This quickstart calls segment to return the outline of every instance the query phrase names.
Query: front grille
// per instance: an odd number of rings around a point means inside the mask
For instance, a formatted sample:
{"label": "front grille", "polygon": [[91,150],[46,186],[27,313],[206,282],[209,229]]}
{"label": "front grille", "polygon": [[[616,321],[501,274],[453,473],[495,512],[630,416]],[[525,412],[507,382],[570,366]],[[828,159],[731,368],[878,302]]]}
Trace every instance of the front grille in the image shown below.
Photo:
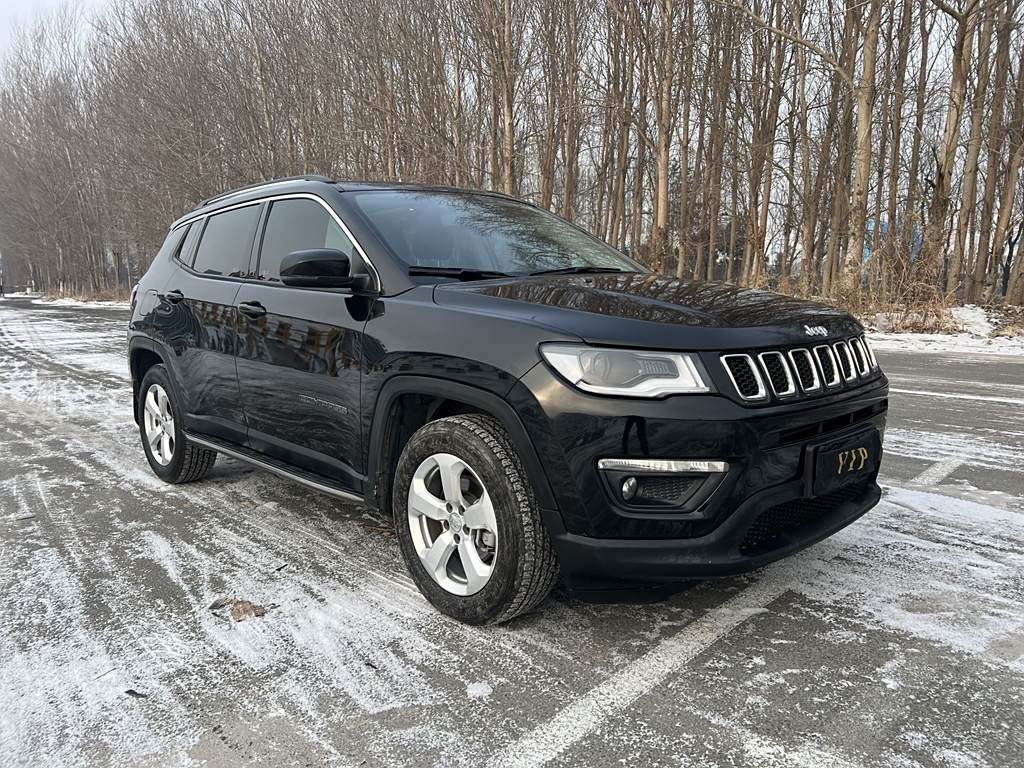
{"label": "front grille", "polygon": [[773,351],[759,354],[760,361],[768,377],[769,382],[776,396],[787,396],[795,393],[795,387],[783,354]]}
{"label": "front grille", "polygon": [[745,354],[723,355],[722,360],[733,384],[742,398],[749,400],[763,399],[766,395],[763,383],[751,357]]}
{"label": "front grille", "polygon": [[835,357],[830,347],[826,345],[815,347],[814,351],[819,367],[823,374],[823,379],[825,386],[831,387],[836,386],[840,383],[840,378]]}
{"label": "front grille", "polygon": [[772,507],[762,512],[750,527],[740,545],[741,554],[749,554],[772,549],[781,535],[795,532],[807,525],[835,511],[841,504],[855,500],[863,496],[866,486],[862,483],[845,487],[825,496],[809,499],[795,499]]}
{"label": "front grille", "polygon": [[866,375],[870,372],[871,364],[863,342],[860,339],[856,338],[850,341],[850,346],[854,356],[857,366],[858,373],[862,376]]}
{"label": "front grille", "polygon": [[858,386],[860,382],[874,378],[881,372],[863,336],[807,348],[799,347],[783,350],[769,350],[721,354],[721,361],[739,397],[747,401],[769,401],[769,393],[776,398],[790,398],[800,394],[810,396],[845,385]]}
{"label": "front grille", "polygon": [[820,381],[817,370],[814,365],[813,359],[811,353],[806,349],[801,348],[789,351],[789,357],[795,371],[797,379],[803,392],[812,392],[820,389]]}
{"label": "front grille", "polygon": [[849,381],[856,377],[852,355],[849,345],[845,342],[837,342],[833,347],[843,379]]}

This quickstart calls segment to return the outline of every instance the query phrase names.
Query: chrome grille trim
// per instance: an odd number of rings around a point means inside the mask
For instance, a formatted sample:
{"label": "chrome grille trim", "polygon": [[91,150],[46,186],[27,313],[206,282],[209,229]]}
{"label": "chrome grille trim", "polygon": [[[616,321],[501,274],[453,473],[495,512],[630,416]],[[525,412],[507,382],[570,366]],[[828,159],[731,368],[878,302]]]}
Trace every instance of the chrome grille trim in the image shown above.
{"label": "chrome grille trim", "polygon": [[[750,402],[763,400],[767,399],[768,395],[763,379],[759,371],[752,358],[746,354],[738,353],[740,354],[725,354],[721,355],[720,359],[732,385],[738,396],[742,399]],[[732,371],[727,362],[729,359],[742,359],[748,367],[758,386],[758,391],[755,395],[750,397],[743,395],[733,375]]]}
{"label": "chrome grille trim", "polygon": [[871,370],[871,364],[861,338],[852,338],[849,343],[856,363],[858,371],[861,376],[867,376]]}
{"label": "chrome grille trim", "polygon": [[[820,390],[822,385],[817,366],[815,362],[814,356],[808,349],[802,348],[789,350],[788,354],[795,377],[801,388],[805,392],[815,392]],[[810,387],[805,387],[799,373],[799,368],[796,362],[796,355],[803,355],[809,365],[813,379]]]}
{"label": "chrome grille trim", "polygon": [[[762,352],[757,356],[760,362],[764,373],[772,390],[777,397],[784,397],[792,395],[796,393],[796,385],[788,364],[785,357],[781,352],[776,351]],[[766,358],[777,358],[786,377],[787,385],[786,389],[782,391],[776,389],[775,384],[770,373],[766,362]]]}
{"label": "chrome grille trim", "polygon": [[[828,345],[820,345],[813,348],[814,350],[815,363],[819,368],[823,378],[823,382],[826,387],[834,387],[839,385],[842,380],[839,364],[833,349]],[[824,370],[820,365],[818,358],[818,351],[823,349],[831,361],[834,375],[830,380],[824,381]]]}
{"label": "chrome grille trim", "polygon": [[846,382],[854,381],[858,375],[858,370],[849,345],[846,341],[841,341],[832,345],[836,353],[837,357],[842,356],[847,360],[850,373],[849,376],[842,372],[841,364],[839,370]]}
{"label": "chrome grille trim", "polygon": [[872,370],[878,370],[879,366],[873,349],[865,334],[860,337],[868,354],[870,361]]}
{"label": "chrome grille trim", "polygon": [[[758,349],[716,353],[732,387],[731,396],[746,404],[755,405],[790,402],[805,399],[809,401],[826,395],[855,389],[878,379],[882,373],[865,333],[855,336],[841,337],[812,346],[786,345],[780,349]],[[721,381],[722,392],[728,391],[728,387]],[[745,389],[741,391],[740,382]]]}

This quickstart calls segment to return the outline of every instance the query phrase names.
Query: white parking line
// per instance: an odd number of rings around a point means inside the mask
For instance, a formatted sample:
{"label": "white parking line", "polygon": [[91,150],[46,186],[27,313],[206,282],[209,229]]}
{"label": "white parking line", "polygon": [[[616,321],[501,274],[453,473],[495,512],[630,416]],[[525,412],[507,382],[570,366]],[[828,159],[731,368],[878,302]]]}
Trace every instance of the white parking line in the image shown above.
{"label": "white parking line", "polygon": [[1013,405],[1024,405],[1024,399],[962,393],[944,392],[918,390],[894,388],[890,388],[890,393],[924,396],[940,398],[989,402]]}
{"label": "white parking line", "polygon": [[[791,583],[790,578],[768,575],[668,638],[578,699],[544,723],[507,746],[492,760],[493,764],[509,768],[539,766],[555,758],[565,750],[595,730],[605,721],[624,711],[643,695],[649,692],[751,616],[763,612],[768,605],[786,591]],[[787,569],[791,578],[794,571]]]}
{"label": "white parking line", "polygon": [[966,462],[962,459],[955,456],[951,456],[942,459],[936,462],[918,475],[911,482],[917,485],[924,485],[928,486],[938,484]]}

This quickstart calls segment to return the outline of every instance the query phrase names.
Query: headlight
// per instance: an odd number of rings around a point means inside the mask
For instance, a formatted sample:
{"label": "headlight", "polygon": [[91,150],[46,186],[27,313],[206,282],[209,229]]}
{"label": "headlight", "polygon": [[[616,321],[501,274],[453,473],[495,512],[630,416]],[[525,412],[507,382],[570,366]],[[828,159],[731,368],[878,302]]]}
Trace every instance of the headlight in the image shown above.
{"label": "headlight", "polygon": [[546,361],[564,378],[580,389],[591,393],[650,398],[673,394],[710,392],[711,387],[699,361],[689,354],[612,349],[566,344],[546,344],[541,346],[541,352]]}

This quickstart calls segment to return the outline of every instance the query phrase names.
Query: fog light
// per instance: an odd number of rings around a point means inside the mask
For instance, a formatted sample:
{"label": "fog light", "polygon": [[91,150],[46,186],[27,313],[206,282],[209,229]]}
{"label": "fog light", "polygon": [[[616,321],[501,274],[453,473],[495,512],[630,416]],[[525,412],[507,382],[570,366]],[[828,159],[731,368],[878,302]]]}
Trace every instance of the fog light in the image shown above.
{"label": "fog light", "polygon": [[638,484],[636,477],[628,477],[622,482],[621,490],[622,498],[627,501],[633,499],[636,494]]}

